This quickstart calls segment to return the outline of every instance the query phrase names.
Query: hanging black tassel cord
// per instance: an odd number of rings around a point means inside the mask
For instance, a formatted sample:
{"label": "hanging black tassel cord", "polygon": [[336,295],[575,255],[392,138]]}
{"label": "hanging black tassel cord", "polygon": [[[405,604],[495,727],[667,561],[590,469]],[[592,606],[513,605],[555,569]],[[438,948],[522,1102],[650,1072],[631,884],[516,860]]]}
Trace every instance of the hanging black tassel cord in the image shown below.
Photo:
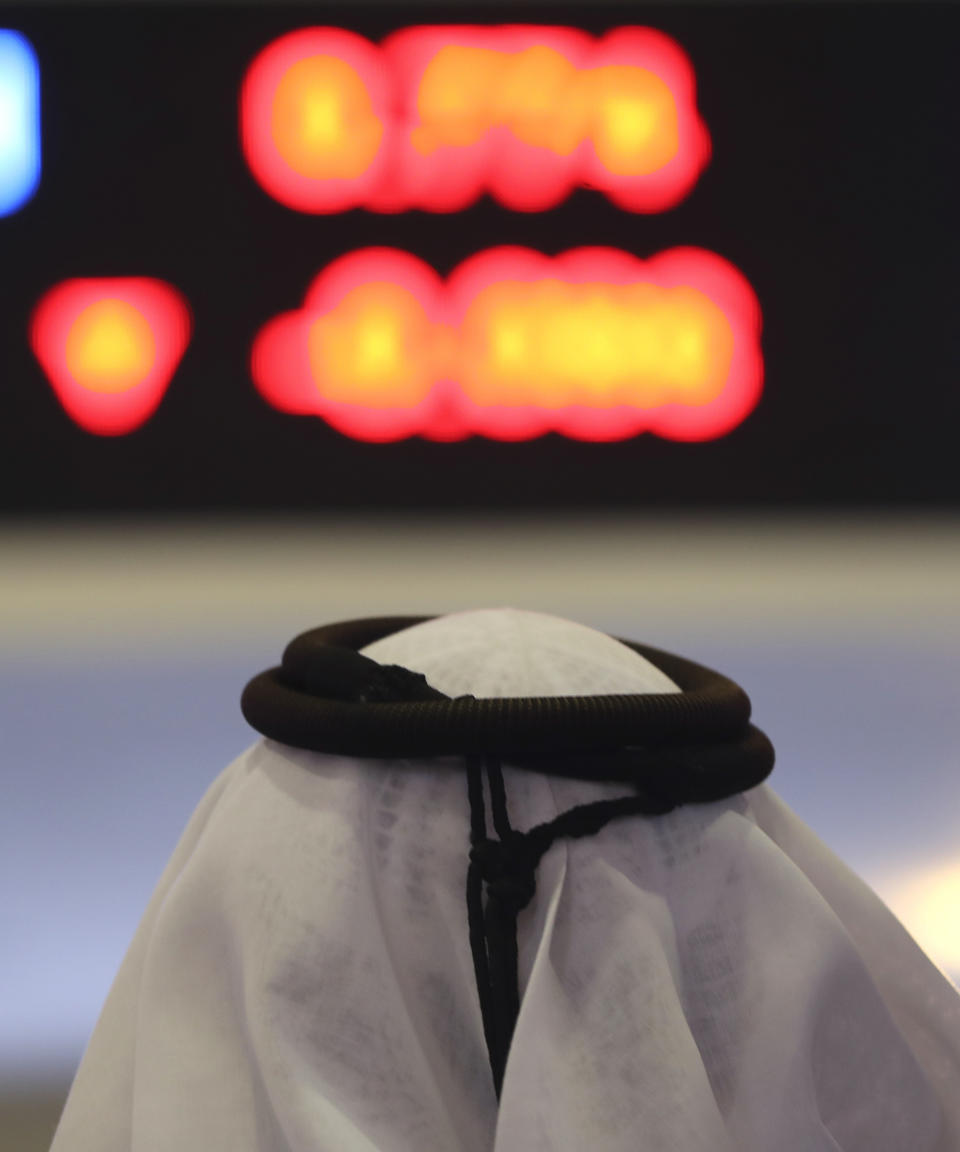
{"label": "hanging black tassel cord", "polygon": [[[510,825],[501,763],[497,756],[467,756],[468,795],[471,815],[471,846],[467,880],[467,904],[470,941],[485,1037],[496,1094],[500,1097],[507,1059],[520,1007],[518,960],[517,920],[520,911],[530,903],[536,891],[536,870],[543,855],[561,837],[576,838],[594,834],[613,819],[630,815],[659,816],[673,810],[679,802],[670,796],[649,790],[625,797],[578,806],[527,832],[516,831]],[[482,770],[485,761],[496,840],[487,837]]]}

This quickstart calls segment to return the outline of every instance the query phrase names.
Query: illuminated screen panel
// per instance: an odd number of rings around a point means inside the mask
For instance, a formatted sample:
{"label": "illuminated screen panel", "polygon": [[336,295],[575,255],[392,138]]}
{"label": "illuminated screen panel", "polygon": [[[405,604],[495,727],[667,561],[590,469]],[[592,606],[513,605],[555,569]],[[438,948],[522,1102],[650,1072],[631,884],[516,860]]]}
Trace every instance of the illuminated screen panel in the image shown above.
{"label": "illuminated screen panel", "polygon": [[[960,172],[954,154],[960,7],[942,5],[688,4],[544,7],[251,6],[247,5],[4,5],[0,24],[29,46],[42,109],[42,180],[0,220],[0,510],[5,516],[323,510],[641,510],[726,507],[827,509],[960,504],[956,441],[960,418],[960,353],[955,314]],[[242,132],[243,93],[279,61],[266,96],[252,101],[260,124]],[[289,197],[251,157],[257,147],[297,178]],[[127,290],[145,280],[160,292],[145,299]]]}
{"label": "illuminated screen panel", "polygon": [[511,210],[540,211],[561,202],[576,186],[597,189],[628,211],[657,212],[675,205],[689,191],[710,156],[709,134],[697,111],[693,70],[680,45],[660,32],[644,27],[621,27],[596,38],[579,29],[536,25],[484,27],[451,25],[402,28],[377,45],[342,28],[301,28],[274,41],[256,57],[245,77],[241,98],[241,136],[249,167],[264,189],[285,205],[303,212],[332,213],[358,206],[389,213],[417,207],[438,213],[462,210],[486,192]]}
{"label": "illuminated screen panel", "polygon": [[497,248],[469,258],[443,282],[425,263],[406,253],[375,249],[347,255],[317,276],[301,309],[275,318],[257,335],[251,367],[260,394],[283,412],[320,416],[338,430],[362,440],[385,441],[416,435],[447,442],[478,434],[501,440],[526,440],[554,431],[578,440],[611,441],[649,432],[680,441],[713,439],[732,431],[756,405],[761,389],[760,310],[750,286],[729,263],[703,250],[678,248],[645,262],[612,249],[579,249],[551,258],[523,248]]}
{"label": "illuminated screen panel", "polygon": [[33,194],[39,181],[41,165],[40,87],[39,65],[32,46],[24,36],[13,30],[0,28],[0,217],[16,212]]}

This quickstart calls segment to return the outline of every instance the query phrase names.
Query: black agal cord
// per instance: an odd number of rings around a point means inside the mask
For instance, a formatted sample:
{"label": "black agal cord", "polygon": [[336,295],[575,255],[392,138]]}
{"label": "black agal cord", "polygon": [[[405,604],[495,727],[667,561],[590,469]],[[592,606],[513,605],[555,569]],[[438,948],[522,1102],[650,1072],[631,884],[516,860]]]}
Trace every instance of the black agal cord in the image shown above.
{"label": "black agal cord", "polygon": [[[382,666],[357,651],[387,635],[427,621],[433,617],[392,617],[355,620],[314,629],[295,638],[284,651],[282,664],[255,677],[244,690],[241,705],[246,720],[263,735],[286,744],[325,753],[387,759],[458,755],[465,756],[472,829],[467,884],[469,932],[485,1036],[498,1097],[519,1008],[516,925],[518,913],[533,899],[538,862],[556,839],[592,835],[613,819],[630,815],[661,815],[684,803],[716,801],[760,784],[772,770],[775,752],[766,736],[750,724],[750,699],[733,681],[696,663],[634,642],[620,641],[656,666],[681,689],[680,693],[495,699],[450,698],[431,687],[423,676],[398,666]],[[625,783],[633,790],[622,798],[579,806],[523,833],[510,827],[501,762],[560,776]],[[487,836],[483,782],[486,769],[496,839]]]}

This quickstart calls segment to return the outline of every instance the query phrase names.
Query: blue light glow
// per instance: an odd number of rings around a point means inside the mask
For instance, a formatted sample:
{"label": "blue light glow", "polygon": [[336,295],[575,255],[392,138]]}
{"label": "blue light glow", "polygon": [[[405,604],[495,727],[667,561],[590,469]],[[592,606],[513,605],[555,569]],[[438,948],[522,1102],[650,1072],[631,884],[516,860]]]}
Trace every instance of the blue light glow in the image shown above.
{"label": "blue light glow", "polygon": [[16,212],[33,194],[39,182],[41,165],[40,117],[40,82],[38,61],[31,45],[20,33],[0,28],[0,217]]}

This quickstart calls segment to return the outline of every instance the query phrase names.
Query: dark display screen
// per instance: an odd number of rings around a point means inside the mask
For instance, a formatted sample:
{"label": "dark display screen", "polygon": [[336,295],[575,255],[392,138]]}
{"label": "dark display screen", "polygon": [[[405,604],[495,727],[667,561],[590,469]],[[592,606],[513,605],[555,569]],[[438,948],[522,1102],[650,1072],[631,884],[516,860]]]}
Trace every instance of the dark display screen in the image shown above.
{"label": "dark display screen", "polygon": [[532,9],[401,8],[0,8],[0,116],[0,499],[4,513],[385,509],[952,506],[959,500],[960,342],[958,335],[960,74],[956,67],[960,10],[912,3],[877,6],[651,6]]}

